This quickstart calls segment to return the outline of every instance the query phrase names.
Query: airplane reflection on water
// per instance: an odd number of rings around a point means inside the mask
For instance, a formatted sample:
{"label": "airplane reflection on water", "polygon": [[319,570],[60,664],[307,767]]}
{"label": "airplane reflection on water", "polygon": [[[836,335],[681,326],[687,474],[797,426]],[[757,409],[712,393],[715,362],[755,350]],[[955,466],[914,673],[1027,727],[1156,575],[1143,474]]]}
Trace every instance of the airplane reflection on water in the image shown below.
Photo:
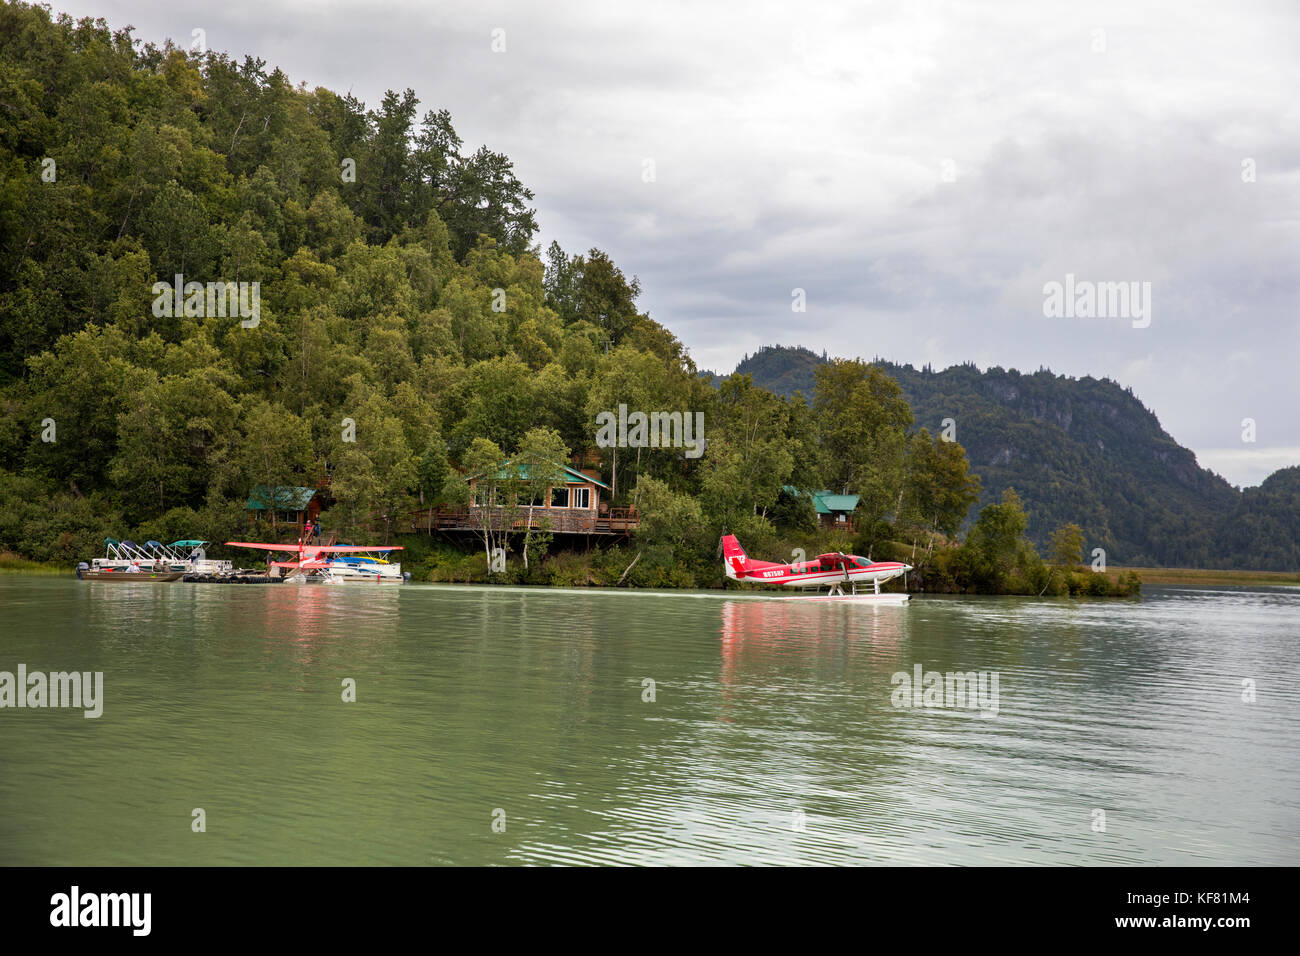
{"label": "airplane reflection on water", "polygon": [[885,605],[860,606],[828,603],[741,600],[725,602],[721,609],[721,682],[725,689],[742,682],[744,674],[771,674],[830,660],[873,667],[887,664],[893,668],[910,627],[905,607]]}
{"label": "airplane reflection on water", "polygon": [[381,588],[370,592],[363,603],[334,588],[306,587],[294,588],[266,587],[257,589],[266,595],[262,608],[260,630],[269,637],[309,649],[334,636],[353,638],[375,634],[390,636],[395,633],[401,596],[395,589]]}
{"label": "airplane reflection on water", "polygon": [[258,585],[235,588],[222,587],[128,588],[94,580],[86,582],[80,591],[89,605],[87,615],[110,628],[108,634],[148,628],[171,640],[190,640],[203,635],[219,635],[222,646],[255,643],[273,653],[279,648],[300,664],[311,664],[328,645],[346,644],[353,647],[394,641],[398,632],[402,588],[367,588],[365,600],[357,600],[355,589]]}

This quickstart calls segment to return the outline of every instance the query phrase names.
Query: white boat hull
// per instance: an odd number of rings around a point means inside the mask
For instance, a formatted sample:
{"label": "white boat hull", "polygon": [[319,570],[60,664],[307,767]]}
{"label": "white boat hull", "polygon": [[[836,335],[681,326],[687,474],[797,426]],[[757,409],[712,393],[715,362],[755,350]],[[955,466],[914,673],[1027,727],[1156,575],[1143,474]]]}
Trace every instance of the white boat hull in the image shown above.
{"label": "white boat hull", "polygon": [[337,585],[352,585],[373,587],[377,584],[386,585],[399,585],[405,582],[401,579],[383,578],[362,578],[340,577],[331,575],[324,578],[321,583]]}
{"label": "white boat hull", "polygon": [[400,564],[393,563],[375,564],[355,564],[335,563],[320,572],[321,582],[331,584],[356,584],[368,586],[379,584],[403,584],[404,580]]}

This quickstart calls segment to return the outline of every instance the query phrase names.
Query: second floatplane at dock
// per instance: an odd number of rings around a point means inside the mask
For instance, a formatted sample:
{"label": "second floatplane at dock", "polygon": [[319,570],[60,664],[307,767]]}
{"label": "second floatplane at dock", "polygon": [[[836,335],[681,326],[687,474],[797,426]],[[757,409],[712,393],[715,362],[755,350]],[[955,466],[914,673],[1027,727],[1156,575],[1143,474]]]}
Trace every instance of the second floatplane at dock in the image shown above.
{"label": "second floatplane at dock", "polygon": [[402,573],[400,564],[387,560],[385,554],[402,548],[340,545],[276,544],[231,542],[227,545],[277,552],[291,557],[285,560],[269,561],[265,571],[238,569],[229,561],[208,559],[205,550],[210,542],[188,539],[166,544],[151,540],[141,545],[129,540],[105,538],[106,556],[77,564],[76,573],[79,579],[128,583],[165,583],[177,581],[197,583],[250,584],[268,583],[401,584],[410,576]]}
{"label": "second floatplane at dock", "polygon": [[228,546],[249,548],[292,555],[288,560],[268,561],[267,570],[270,575],[282,575],[284,580],[299,583],[350,584],[401,584],[410,577],[403,573],[399,563],[388,561],[386,554],[403,549],[399,546],[310,545],[301,540],[295,544],[280,544],[237,542],[227,542]]}

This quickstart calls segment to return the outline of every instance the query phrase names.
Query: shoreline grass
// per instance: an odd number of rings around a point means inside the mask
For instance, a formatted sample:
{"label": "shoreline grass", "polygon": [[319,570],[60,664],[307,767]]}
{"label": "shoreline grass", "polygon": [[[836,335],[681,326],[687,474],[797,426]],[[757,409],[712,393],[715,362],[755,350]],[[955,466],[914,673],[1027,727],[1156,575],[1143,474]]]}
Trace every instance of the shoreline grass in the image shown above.
{"label": "shoreline grass", "polygon": [[0,573],[46,575],[73,575],[74,569],[62,564],[47,562],[40,562],[25,558],[9,552],[0,553]]}
{"label": "shoreline grass", "polygon": [[1240,586],[1255,585],[1274,586],[1300,586],[1300,572],[1173,568],[1123,567],[1112,565],[1107,570],[1136,572],[1144,585],[1205,585]]}

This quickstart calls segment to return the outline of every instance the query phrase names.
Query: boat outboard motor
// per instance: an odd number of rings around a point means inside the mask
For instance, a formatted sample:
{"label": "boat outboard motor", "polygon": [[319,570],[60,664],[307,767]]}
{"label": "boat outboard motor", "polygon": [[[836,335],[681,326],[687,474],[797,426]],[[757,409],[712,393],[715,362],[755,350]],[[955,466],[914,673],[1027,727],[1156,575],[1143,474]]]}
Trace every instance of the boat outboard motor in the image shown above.
{"label": "boat outboard motor", "polygon": [[89,564],[85,562],[78,562],[76,569],[76,575],[78,579],[81,579],[84,571],[88,571],[90,568]]}

